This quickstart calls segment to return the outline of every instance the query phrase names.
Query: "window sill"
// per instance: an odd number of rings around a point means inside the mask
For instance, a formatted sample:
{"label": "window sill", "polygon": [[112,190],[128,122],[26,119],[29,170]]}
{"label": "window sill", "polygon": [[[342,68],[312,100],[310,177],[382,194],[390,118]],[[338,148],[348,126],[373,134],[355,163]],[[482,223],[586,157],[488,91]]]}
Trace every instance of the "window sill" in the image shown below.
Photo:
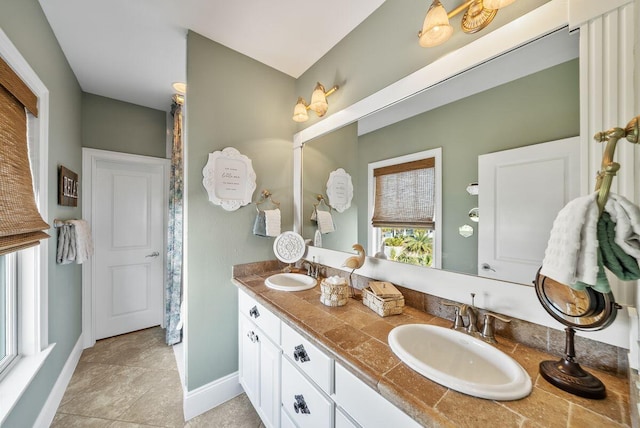
{"label": "window sill", "polygon": [[34,355],[21,357],[13,366],[4,378],[0,382],[0,402],[3,404],[0,407],[0,427],[5,421],[5,420],[42,366],[54,347],[55,343]]}

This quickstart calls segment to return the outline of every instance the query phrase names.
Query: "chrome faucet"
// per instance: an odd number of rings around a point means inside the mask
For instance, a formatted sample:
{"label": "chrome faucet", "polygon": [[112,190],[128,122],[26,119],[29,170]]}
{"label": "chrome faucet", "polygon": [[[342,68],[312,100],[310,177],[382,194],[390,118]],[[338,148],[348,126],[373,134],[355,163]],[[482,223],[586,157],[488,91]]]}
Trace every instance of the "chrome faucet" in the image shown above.
{"label": "chrome faucet", "polygon": [[498,319],[503,322],[508,323],[512,320],[492,313],[486,312],[484,315],[484,324],[481,335],[480,335],[483,340],[489,343],[495,344],[497,341],[494,334],[494,320]]}
{"label": "chrome faucet", "polygon": [[474,303],[475,297],[475,293],[471,293],[472,302],[471,306],[467,306],[467,314],[469,319],[469,323],[467,327],[467,333],[471,335],[476,335],[479,331],[477,325],[478,317],[478,313]]}
{"label": "chrome faucet", "polygon": [[316,264],[315,259],[315,255],[313,258],[313,262],[306,261],[307,265],[307,275],[316,279],[318,278],[319,274],[319,266]]}

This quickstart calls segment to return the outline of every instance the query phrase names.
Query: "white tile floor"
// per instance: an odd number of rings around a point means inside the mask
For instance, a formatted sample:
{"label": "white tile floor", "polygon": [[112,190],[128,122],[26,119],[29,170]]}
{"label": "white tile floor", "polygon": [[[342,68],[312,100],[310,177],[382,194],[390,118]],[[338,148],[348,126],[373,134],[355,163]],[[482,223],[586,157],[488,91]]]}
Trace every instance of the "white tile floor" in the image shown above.
{"label": "white tile floor", "polygon": [[245,393],[185,423],[182,410],[183,400],[182,388],[172,348],[164,344],[164,330],[156,327],[98,341],[95,346],[84,351],[59,407],[51,427],[59,428],[90,427],[128,428],[141,427],[219,427],[258,428],[263,426]]}

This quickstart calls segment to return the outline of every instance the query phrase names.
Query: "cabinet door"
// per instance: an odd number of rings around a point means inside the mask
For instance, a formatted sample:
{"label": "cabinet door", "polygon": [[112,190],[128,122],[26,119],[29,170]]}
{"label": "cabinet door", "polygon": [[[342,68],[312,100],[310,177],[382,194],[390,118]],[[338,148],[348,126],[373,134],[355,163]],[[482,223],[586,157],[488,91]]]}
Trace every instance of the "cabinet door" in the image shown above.
{"label": "cabinet door", "polygon": [[256,329],[252,322],[248,321],[245,317],[239,315],[239,380],[248,397],[256,409],[260,407],[259,386],[259,347],[256,337]]}
{"label": "cabinet door", "polygon": [[260,380],[259,384],[260,392],[260,407],[259,411],[263,421],[267,427],[280,427],[280,367],[281,353],[280,348],[275,345],[265,336],[259,337],[260,351]]}
{"label": "cabinet door", "polygon": [[298,427],[305,428],[331,428],[333,424],[333,403],[296,368],[291,364],[287,358],[283,356],[282,361],[282,405],[284,410],[290,418]]}

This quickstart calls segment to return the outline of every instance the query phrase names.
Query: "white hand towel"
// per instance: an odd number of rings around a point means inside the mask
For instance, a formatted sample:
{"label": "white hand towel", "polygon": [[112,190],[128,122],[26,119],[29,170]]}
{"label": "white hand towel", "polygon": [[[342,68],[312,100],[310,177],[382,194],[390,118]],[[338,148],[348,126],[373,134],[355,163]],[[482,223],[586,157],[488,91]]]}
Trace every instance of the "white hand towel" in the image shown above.
{"label": "white hand towel", "polygon": [[265,210],[266,235],[271,237],[275,237],[281,234],[281,214],[279,209],[274,209],[272,210]]}
{"label": "white hand towel", "polygon": [[598,271],[597,251],[598,247],[597,234],[597,225],[599,213],[596,201],[597,193],[592,194],[572,200],[559,212],[553,224],[540,273],[562,283],[569,285],[574,284],[578,281],[591,285],[595,284]]}
{"label": "white hand towel", "polygon": [[331,213],[329,211],[325,211],[317,210],[317,220],[318,230],[323,234],[329,233],[335,231],[335,227],[333,221]]}
{"label": "white hand towel", "polygon": [[622,196],[611,192],[605,206],[605,211],[609,213],[612,221],[616,224],[614,242],[627,254],[635,258],[640,262],[640,208]]}
{"label": "white hand towel", "polygon": [[75,248],[75,263],[80,264],[89,259],[94,254],[94,250],[91,232],[91,228],[89,224],[86,220],[69,220],[68,222],[74,227],[71,228],[74,232]]}

